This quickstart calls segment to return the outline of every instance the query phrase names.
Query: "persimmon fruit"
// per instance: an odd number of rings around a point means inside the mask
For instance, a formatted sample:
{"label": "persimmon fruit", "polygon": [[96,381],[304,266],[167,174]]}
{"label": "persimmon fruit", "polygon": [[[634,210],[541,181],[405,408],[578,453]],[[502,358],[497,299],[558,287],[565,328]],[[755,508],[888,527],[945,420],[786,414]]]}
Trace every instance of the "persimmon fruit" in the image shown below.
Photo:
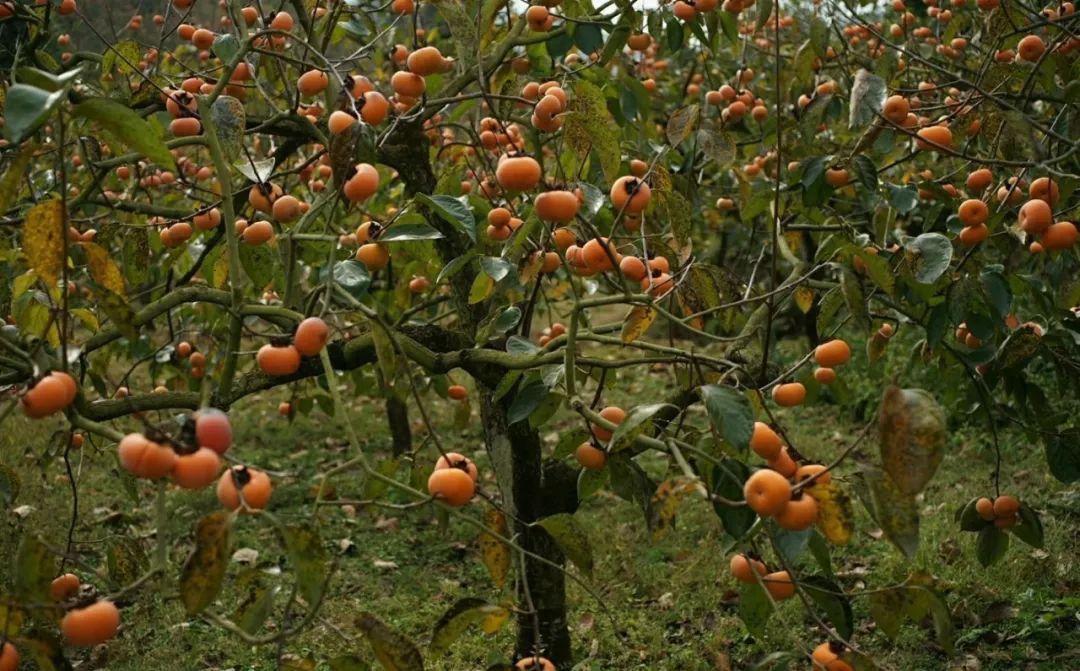
{"label": "persimmon fruit", "polygon": [[109,600],[100,600],[88,606],[71,610],[66,613],[61,622],[60,627],[67,644],[79,647],[91,647],[108,641],[115,637],[120,623],[120,614],[118,608]]}
{"label": "persimmon fruit", "polygon": [[217,482],[216,494],[219,501],[224,507],[230,510],[238,510],[241,506],[241,496],[245,505],[252,509],[264,509],[268,503],[272,492],[272,485],[270,477],[264,472],[241,465],[234,465],[225,471]]}
{"label": "persimmon fruit", "polygon": [[759,515],[768,517],[777,515],[786,507],[791,497],[791,485],[785,477],[771,469],[760,469],[751,475],[744,485],[744,497],[749,507]]}

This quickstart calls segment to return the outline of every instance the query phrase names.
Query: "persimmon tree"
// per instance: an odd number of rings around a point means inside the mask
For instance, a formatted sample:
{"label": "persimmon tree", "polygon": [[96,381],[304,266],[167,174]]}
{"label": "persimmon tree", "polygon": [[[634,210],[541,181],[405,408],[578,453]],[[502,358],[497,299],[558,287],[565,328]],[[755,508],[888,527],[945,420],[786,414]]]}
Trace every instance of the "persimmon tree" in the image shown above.
{"label": "persimmon tree", "polygon": [[[1054,398],[1075,390],[1080,367],[1075,214],[1080,128],[1080,26],[1073,4],[988,0],[845,2],[557,0],[534,5],[493,1],[197,0],[146,3],[2,1],[4,135],[0,189],[4,327],[0,335],[3,425],[17,412],[62,426],[64,461],[87,440],[116,447],[118,469],[156,499],[157,547],[150,572],[112,595],[62,570],[81,561],[72,546],[26,533],[6,611],[14,622],[52,625],[72,647],[106,642],[124,619],[112,602],[152,582],[177,580],[185,610],[253,644],[279,645],[311,626],[333,591],[334,569],[320,538],[333,483],[348,476],[372,483],[366,505],[449,514],[479,529],[485,562],[517,602],[467,598],[435,623],[428,656],[436,656],[473,621],[492,629],[513,614],[519,634],[503,668],[568,669],[575,659],[567,626],[566,580],[594,598],[591,551],[575,517],[579,501],[605,488],[639,505],[654,536],[670,533],[680,503],[712,506],[728,537],[745,626],[759,633],[777,601],[797,597],[812,618],[821,644],[775,654],[826,669],[875,668],[857,638],[850,601],[866,598],[880,629],[894,636],[904,619],[933,615],[940,645],[951,646],[949,613],[930,574],[857,592],[834,576],[828,547],[851,539],[858,497],[899,552],[913,556],[918,545],[919,495],[943,459],[950,406],[965,400],[991,428],[1014,423],[1045,449],[1049,471],[1066,483],[1080,477],[1075,420],[1054,411]],[[277,388],[290,389],[282,414],[326,412],[346,426],[352,455],[326,472],[303,475],[319,485],[307,524],[286,523],[273,514],[272,473],[231,459],[230,409],[244,398]],[[296,569],[283,623],[268,634],[255,616],[229,619],[213,606],[224,581],[232,525],[273,525]],[[955,524],[978,534],[977,559],[987,565],[1006,553],[1011,538],[1040,547],[1043,528],[1034,507],[1000,489],[1000,448],[997,464]],[[935,366],[963,390],[948,404],[896,377],[876,398],[862,398],[845,384],[846,367],[877,364],[897,331],[914,332],[911,366]],[[878,411],[832,460],[798,449],[784,428],[806,403],[874,406]],[[200,519],[188,562],[170,566],[164,529],[172,488],[204,489],[215,483],[223,511]],[[383,398],[397,461],[386,469],[350,424],[351,397]],[[385,669],[422,669],[421,649],[372,614],[357,619]],[[658,365],[673,373],[678,392],[621,407],[605,400],[619,380],[645,376]],[[0,669],[29,651],[40,659],[61,659],[60,637],[18,624],[6,627]],[[459,422],[479,412],[485,444],[463,446],[428,408],[441,395],[456,404]],[[646,452],[661,454],[669,467],[659,483],[634,458]],[[574,417],[554,447],[540,439],[545,424]],[[415,446],[408,415],[419,415],[425,439]],[[1059,381],[1054,390],[1033,382],[1034,369]],[[867,349],[853,358],[851,334]],[[72,478],[74,530],[79,486]]]}

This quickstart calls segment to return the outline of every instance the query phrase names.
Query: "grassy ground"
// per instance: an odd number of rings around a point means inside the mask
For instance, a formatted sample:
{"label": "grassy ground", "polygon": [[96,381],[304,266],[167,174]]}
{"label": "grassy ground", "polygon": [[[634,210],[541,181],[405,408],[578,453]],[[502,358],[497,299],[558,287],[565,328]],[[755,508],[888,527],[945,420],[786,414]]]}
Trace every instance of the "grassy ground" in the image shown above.
{"label": "grassy ground", "polygon": [[[864,599],[855,599],[856,639],[888,669],[1062,669],[1080,666],[1077,505],[1080,489],[1060,486],[1046,471],[1041,448],[1005,426],[1000,433],[1007,466],[1002,486],[1040,510],[1047,534],[1045,552],[1014,542],[1003,562],[985,570],[974,560],[974,535],[958,532],[952,512],[972,496],[989,492],[993,455],[985,425],[955,412],[945,461],[922,498],[921,550],[910,562],[884,540],[858,503],[857,534],[848,546],[832,550],[840,582],[849,590],[871,589],[900,581],[913,570],[929,571],[943,582],[957,630],[957,654],[950,659],[935,645],[929,622],[907,627],[894,643],[875,630]],[[747,669],[775,650],[805,650],[821,638],[794,599],[781,605],[761,639],[750,636],[737,617],[736,586],[727,571],[727,540],[711,507],[696,499],[685,500],[675,531],[654,543],[637,507],[603,491],[585,502],[577,516],[591,537],[597,566],[591,584],[602,604],[572,584],[570,624],[580,669]],[[457,599],[475,595],[495,602],[511,595],[495,589],[479,559],[475,531],[456,520],[443,529],[426,508],[405,513],[370,507],[355,511],[325,508],[320,533],[339,564],[322,617],[309,632],[289,641],[284,653],[296,669],[329,669],[328,659],[347,653],[371,657],[353,623],[358,612],[369,611],[424,645],[437,618]],[[273,669],[274,646],[255,647],[200,620],[187,620],[176,598],[176,577],[190,549],[195,520],[218,507],[212,493],[169,492],[167,529],[172,572],[163,583],[149,585],[125,603],[123,634],[104,651],[71,653],[88,669]],[[143,484],[127,489],[116,472],[111,446],[88,445],[72,458],[81,496],[75,548],[86,560],[74,570],[107,592],[138,574],[153,546],[152,491]],[[314,476],[348,457],[343,428],[317,410],[290,423],[275,413],[281,393],[247,400],[233,411],[237,457],[279,473],[271,510],[287,524],[310,520]],[[63,546],[72,501],[62,459],[43,457],[54,425],[11,417],[0,428],[0,460],[20,475],[19,515],[8,511],[0,528],[0,566],[8,567],[21,532],[38,531],[54,546]],[[823,400],[782,416],[798,449],[825,461],[838,452],[873,411],[872,403],[837,405]],[[270,524],[250,515],[237,523],[234,548],[256,548],[263,580],[280,586],[279,607],[260,634],[275,631],[292,570]],[[441,658],[427,660],[428,668],[459,671],[485,668],[512,648],[512,626],[491,637],[470,631]],[[644,379],[620,379],[612,386],[608,401],[656,402],[673,382],[672,372],[659,369]],[[884,378],[904,369],[907,354],[900,337],[876,374],[846,374],[852,399],[877,397]],[[389,443],[380,405],[360,400],[351,410],[353,421],[371,454],[385,456]],[[477,455],[481,449],[478,421],[453,429],[451,406],[440,401],[433,413],[450,448]],[[955,405],[955,390],[929,370],[902,376],[904,386],[925,386]],[[233,561],[224,594],[210,609],[228,617],[244,594],[232,585],[245,569]],[[339,498],[361,498],[364,494],[354,475],[334,481]],[[551,447],[567,421],[564,417],[544,428]],[[640,458],[653,474],[665,467],[657,457]],[[10,569],[3,568],[0,586],[10,586]],[[861,354],[851,368],[864,366]]]}

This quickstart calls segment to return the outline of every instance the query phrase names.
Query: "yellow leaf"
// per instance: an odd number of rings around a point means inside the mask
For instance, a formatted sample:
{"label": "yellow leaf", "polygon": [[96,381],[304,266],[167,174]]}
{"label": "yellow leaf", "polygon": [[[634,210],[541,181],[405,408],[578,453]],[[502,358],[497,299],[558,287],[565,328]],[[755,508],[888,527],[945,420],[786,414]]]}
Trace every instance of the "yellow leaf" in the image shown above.
{"label": "yellow leaf", "polygon": [[487,611],[488,613],[481,622],[481,629],[486,634],[493,634],[497,632],[509,618],[510,613],[510,609],[499,606],[493,606]]}
{"label": "yellow leaf", "polygon": [[125,289],[123,276],[119,268],[109,255],[106,249],[94,243],[83,243],[82,245],[87,256],[90,273],[94,281],[100,286],[121,297],[125,295]]}
{"label": "yellow leaf", "polygon": [[805,285],[801,285],[794,290],[794,300],[796,305],[802,313],[807,314],[812,307],[813,301],[815,295],[813,289]]}
{"label": "yellow leaf", "polygon": [[818,527],[829,542],[839,545],[847,544],[854,532],[854,520],[851,499],[834,480],[826,483],[817,483],[806,490],[818,503]]}
{"label": "yellow leaf", "polygon": [[633,342],[645,333],[654,321],[657,315],[657,311],[652,306],[635,306],[627,316],[622,328],[621,335],[622,342],[628,344]]}
{"label": "yellow leaf", "polygon": [[55,285],[60,276],[62,268],[65,230],[63,222],[64,218],[63,203],[58,199],[52,199],[38,204],[28,211],[22,233],[22,245],[29,264],[48,285]]}
{"label": "yellow leaf", "polygon": [[26,174],[26,170],[35,149],[32,143],[25,143],[19,152],[7,167],[0,181],[0,212],[6,212],[17,195],[20,187]]}
{"label": "yellow leaf", "polygon": [[697,483],[684,477],[680,477],[661,482],[652,498],[652,508],[654,512],[654,523],[652,537],[654,543],[664,537],[674,527],[676,514],[684,498],[695,490]]}
{"label": "yellow leaf", "polygon": [[[509,572],[511,561],[511,550],[499,539],[488,533],[482,533],[479,539],[482,561],[487,568],[496,586],[500,588],[505,584]],[[485,524],[488,529],[501,536],[506,537],[509,532],[505,515],[500,511],[491,507],[485,514]]]}

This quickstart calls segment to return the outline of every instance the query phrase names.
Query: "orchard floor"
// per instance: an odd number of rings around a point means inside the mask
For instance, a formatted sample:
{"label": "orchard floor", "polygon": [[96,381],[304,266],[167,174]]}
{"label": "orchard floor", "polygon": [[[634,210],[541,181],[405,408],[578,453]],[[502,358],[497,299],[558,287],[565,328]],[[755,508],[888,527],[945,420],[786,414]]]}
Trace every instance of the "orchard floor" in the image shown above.
{"label": "orchard floor", "polygon": [[[1000,428],[1006,468],[1002,486],[1040,510],[1046,531],[1045,552],[1013,541],[1004,560],[985,570],[974,560],[974,534],[959,533],[952,512],[970,497],[988,492],[993,456],[985,424],[950,408],[953,414],[947,457],[923,496],[920,552],[910,563],[875,531],[875,525],[857,502],[857,532],[849,546],[833,549],[833,563],[846,589],[869,589],[899,582],[914,569],[933,573],[949,587],[947,599],[956,627],[957,653],[950,658],[936,646],[931,625],[906,626],[895,642],[875,630],[864,599],[854,599],[858,643],[888,669],[1053,670],[1080,667],[1080,524],[1080,487],[1059,485],[1047,472],[1041,446],[1029,444],[1021,432]],[[576,516],[590,534],[596,565],[590,584],[602,604],[571,582],[569,620],[580,670],[665,670],[750,669],[775,650],[807,650],[821,638],[794,598],[772,615],[764,638],[750,637],[737,616],[736,584],[728,574],[728,541],[711,507],[697,498],[684,500],[675,530],[654,543],[637,507],[603,491],[585,502]],[[480,560],[476,530],[457,520],[442,529],[428,507],[405,512],[366,507],[351,515],[336,507],[323,509],[321,535],[339,562],[321,616],[307,633],[287,641],[284,668],[328,670],[330,658],[347,654],[373,658],[354,622],[359,612],[370,611],[426,648],[433,624],[457,599],[472,596],[496,602],[511,595],[495,588]],[[186,618],[177,598],[176,578],[191,547],[195,520],[219,507],[212,492],[168,492],[169,574],[162,583],[147,585],[124,602],[122,635],[104,650],[68,652],[80,669],[105,668],[115,671],[275,668],[276,646],[252,646],[202,620]],[[280,473],[270,509],[286,524],[310,520],[315,475],[348,458],[344,429],[317,409],[291,422],[275,413],[285,391],[242,402],[232,413],[238,458]],[[76,549],[102,571],[93,581],[106,592],[140,574],[139,554],[153,552],[153,497],[150,487],[138,484],[135,497],[120,483],[111,449],[89,444],[72,457],[80,485]],[[21,491],[12,507],[29,506],[22,517],[6,509],[0,539],[0,589],[11,587],[11,559],[20,533],[37,532],[56,547],[64,544],[72,499],[61,458],[40,462],[58,422],[28,423],[16,413],[0,427],[0,462],[13,467],[21,478]],[[799,450],[828,461],[875,410],[872,402],[863,404],[860,418],[848,407],[820,401],[781,416]],[[291,569],[270,524],[248,515],[235,526],[234,547],[258,550],[257,565],[282,586],[277,609],[260,635],[275,632]],[[513,643],[512,622],[492,637],[470,630],[442,656],[426,658],[426,669],[480,671],[505,658]],[[875,373],[856,378],[866,359],[859,348],[847,382],[855,395],[869,400],[879,395],[884,378],[903,368],[910,343],[896,342]],[[351,420],[374,458],[386,457],[389,445],[381,403],[360,399],[351,409]],[[454,427],[452,402],[436,401],[431,409],[447,448],[478,455],[480,439],[476,407],[465,429]],[[673,382],[672,372],[661,370],[644,379],[616,380],[605,400],[626,404],[656,402]],[[334,480],[338,498],[364,498],[355,474]],[[243,596],[229,586],[209,610],[229,616]],[[933,370],[902,376],[903,385],[933,387]],[[560,415],[543,430],[550,449],[569,418]],[[656,473],[660,459],[643,457],[644,466]],[[226,585],[243,569],[234,561]]]}

